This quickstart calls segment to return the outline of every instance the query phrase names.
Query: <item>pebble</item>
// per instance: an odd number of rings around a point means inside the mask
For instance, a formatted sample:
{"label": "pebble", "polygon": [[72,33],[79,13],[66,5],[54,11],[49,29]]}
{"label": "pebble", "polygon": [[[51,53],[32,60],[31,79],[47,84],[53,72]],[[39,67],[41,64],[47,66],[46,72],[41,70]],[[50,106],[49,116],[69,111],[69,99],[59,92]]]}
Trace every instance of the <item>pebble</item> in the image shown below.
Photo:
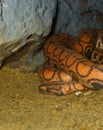
{"label": "pebble", "polygon": [[82,92],[80,91],[78,91],[74,93],[76,94],[74,95],[78,96],[82,94]]}

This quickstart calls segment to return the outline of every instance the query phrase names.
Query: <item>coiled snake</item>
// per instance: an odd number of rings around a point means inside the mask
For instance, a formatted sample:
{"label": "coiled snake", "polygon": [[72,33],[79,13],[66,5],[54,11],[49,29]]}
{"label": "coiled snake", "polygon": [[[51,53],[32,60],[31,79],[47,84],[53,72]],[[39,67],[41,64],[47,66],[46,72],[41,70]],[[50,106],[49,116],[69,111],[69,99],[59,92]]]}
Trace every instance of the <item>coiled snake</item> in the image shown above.
{"label": "coiled snake", "polygon": [[39,87],[40,92],[44,93],[48,93],[50,94],[54,93],[58,95],[66,94],[70,93],[74,91],[80,91],[90,89],[99,89],[103,88],[103,64],[102,66],[103,60],[102,44],[103,38],[103,31],[101,30],[94,30],[86,29],[77,37],[79,38],[66,34],[55,34],[49,38],[47,40],[44,45],[44,53],[46,61],[46,63],[40,68],[40,72],[39,73],[41,81],[41,85]]}

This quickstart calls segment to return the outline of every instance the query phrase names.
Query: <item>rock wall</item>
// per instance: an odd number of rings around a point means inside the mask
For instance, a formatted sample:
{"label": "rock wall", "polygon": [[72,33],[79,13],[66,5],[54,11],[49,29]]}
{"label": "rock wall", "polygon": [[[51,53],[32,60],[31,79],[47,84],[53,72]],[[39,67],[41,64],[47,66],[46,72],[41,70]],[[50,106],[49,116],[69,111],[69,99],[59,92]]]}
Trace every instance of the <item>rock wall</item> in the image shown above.
{"label": "rock wall", "polygon": [[[51,32],[52,23],[52,21],[54,26],[53,31],[56,32],[64,32],[69,33],[75,35],[77,35],[78,31],[82,29],[83,28],[94,28],[103,29],[103,0],[29,0],[31,1],[23,0],[1,0],[0,3],[0,44],[1,44],[5,41],[11,41],[17,39],[22,36],[25,31],[28,35],[35,33],[39,35],[44,34],[42,35],[47,35]],[[54,21],[53,21],[54,15],[55,17]],[[56,14],[54,13],[57,12]]]}
{"label": "rock wall", "polygon": [[55,19],[54,23],[55,21],[54,27],[55,27],[53,31],[56,32],[63,32],[68,33],[74,35],[78,35],[78,33],[81,29],[86,28],[92,28],[99,29],[103,29],[103,0],[58,0],[58,5],[57,14],[55,18]]}
{"label": "rock wall", "polygon": [[56,0],[29,0],[1,0],[0,7],[1,12],[0,19],[0,44],[5,41],[11,41],[17,39],[22,36],[25,31],[28,35],[30,34],[37,33],[35,34],[42,35],[40,34],[46,35],[50,32],[52,24],[52,21],[55,14],[56,8]]}
{"label": "rock wall", "polygon": [[33,35],[36,37],[38,43],[38,35],[40,36],[39,38],[42,38],[42,36],[46,36],[50,33],[54,16],[55,16],[57,0],[0,0],[0,65],[1,67],[3,63],[6,58],[16,52],[26,44],[27,37],[32,34]]}

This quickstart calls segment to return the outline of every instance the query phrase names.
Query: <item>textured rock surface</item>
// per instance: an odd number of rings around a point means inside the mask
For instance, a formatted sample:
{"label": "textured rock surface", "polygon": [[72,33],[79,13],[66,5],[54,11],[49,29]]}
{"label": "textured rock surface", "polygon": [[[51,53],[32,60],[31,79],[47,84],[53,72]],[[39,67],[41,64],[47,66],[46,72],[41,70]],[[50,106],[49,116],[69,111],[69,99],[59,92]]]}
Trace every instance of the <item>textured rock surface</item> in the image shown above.
{"label": "textured rock surface", "polygon": [[52,24],[53,17],[55,14],[56,4],[56,0],[36,0],[29,0],[31,1],[23,0],[3,0],[2,4],[1,5],[2,15],[1,13],[0,28],[0,42],[5,41],[10,41],[16,39],[22,35],[26,30],[27,34],[37,33],[35,34],[42,34],[46,35],[50,32]]}
{"label": "textured rock surface", "polygon": [[80,30],[84,28],[90,28],[103,29],[103,0],[58,0],[58,7],[57,14],[57,18],[55,18],[55,21],[56,23],[54,31],[57,32],[65,32],[73,35],[77,35]]}
{"label": "textured rock surface", "polygon": [[[33,0],[28,1],[26,0],[0,0],[0,66],[2,66],[2,64],[5,58],[6,58],[15,52],[25,44],[27,36],[31,35],[32,34],[45,36],[49,34],[51,30],[53,18],[55,14],[56,9],[56,5],[57,1],[55,0]],[[18,42],[18,40],[20,40],[23,39],[23,42]]]}
{"label": "textured rock surface", "polygon": [[[0,24],[0,44],[4,41],[10,41],[20,37],[26,30],[27,34],[33,33],[46,35],[50,32],[52,25],[53,18],[55,14],[57,0],[40,0],[42,1],[37,0],[33,0],[29,1],[25,0],[1,0],[1,4],[0,8],[2,13],[1,12],[0,19],[1,17]],[[55,32],[65,32],[70,33],[76,35],[78,31],[82,28],[103,28],[103,0],[77,0],[58,0],[58,7],[56,19],[57,21],[55,25]]]}

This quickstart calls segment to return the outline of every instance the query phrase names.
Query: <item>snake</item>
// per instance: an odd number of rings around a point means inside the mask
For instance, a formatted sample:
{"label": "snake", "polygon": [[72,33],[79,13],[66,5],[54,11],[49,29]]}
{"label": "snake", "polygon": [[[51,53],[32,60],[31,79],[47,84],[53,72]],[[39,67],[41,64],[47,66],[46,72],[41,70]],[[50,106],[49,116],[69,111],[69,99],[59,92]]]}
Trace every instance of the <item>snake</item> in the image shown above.
{"label": "snake", "polygon": [[101,30],[85,29],[80,33],[78,37],[73,36],[65,33],[54,34],[48,38],[45,42],[43,47],[44,51],[45,60],[46,62],[40,67],[39,74],[40,79],[41,83],[39,87],[39,91],[42,93],[52,94],[61,95],[69,94],[73,92],[80,91],[88,90],[89,89],[93,89],[97,90],[103,88],[103,67],[102,62],[103,64],[103,58],[99,58],[103,56],[102,47],[103,35],[103,31]]}

